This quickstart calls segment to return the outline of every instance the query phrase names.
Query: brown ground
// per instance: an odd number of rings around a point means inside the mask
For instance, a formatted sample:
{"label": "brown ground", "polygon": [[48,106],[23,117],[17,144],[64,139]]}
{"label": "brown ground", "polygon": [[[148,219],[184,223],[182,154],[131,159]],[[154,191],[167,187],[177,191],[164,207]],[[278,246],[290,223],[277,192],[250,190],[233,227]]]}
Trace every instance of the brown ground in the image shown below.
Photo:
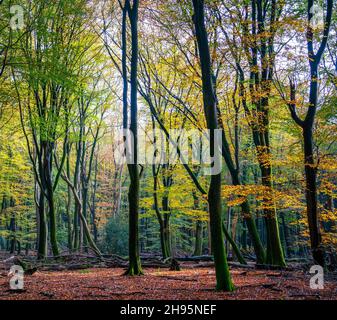
{"label": "brown ground", "polygon": [[215,276],[213,268],[206,268],[184,269],[178,273],[162,269],[145,269],[145,275],[140,277],[129,277],[123,276],[123,269],[116,268],[114,269],[91,269],[76,271],[47,272],[43,271],[25,277],[25,289],[21,292],[14,292],[9,290],[9,279],[5,273],[0,273],[0,300],[57,300],[61,299],[72,300],[120,300],[124,299],[133,300],[151,299],[166,300],[231,299],[260,299],[264,300],[285,299],[307,299],[316,300],[337,299],[337,283],[331,279],[325,281],[325,290],[312,290],[309,286],[309,275],[305,275],[302,271],[281,271],[250,270],[236,268],[231,270],[236,289],[233,293],[216,292],[214,288],[215,282]]}

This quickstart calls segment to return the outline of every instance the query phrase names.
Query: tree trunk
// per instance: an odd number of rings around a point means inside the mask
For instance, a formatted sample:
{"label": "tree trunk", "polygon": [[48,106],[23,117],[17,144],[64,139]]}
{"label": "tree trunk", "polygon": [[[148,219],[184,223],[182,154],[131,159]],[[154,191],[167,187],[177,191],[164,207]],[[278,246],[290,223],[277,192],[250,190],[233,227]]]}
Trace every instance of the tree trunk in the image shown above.
{"label": "tree trunk", "polygon": [[203,222],[199,220],[198,219],[195,223],[195,246],[193,256],[200,256],[202,255],[203,241]]}
{"label": "tree trunk", "polygon": [[284,214],[282,214],[281,218],[283,229],[285,246],[285,250],[287,257],[292,257],[293,253],[293,249],[291,245],[291,238],[289,230],[289,226],[287,224],[285,220],[286,220]]}
{"label": "tree trunk", "polygon": [[[333,6],[333,0],[327,0],[325,23],[322,40],[318,48],[317,53],[314,52],[314,32],[312,28],[311,20],[314,14],[313,10],[314,0],[308,0],[307,13],[308,20],[307,27],[307,38],[308,58],[310,69],[310,75],[311,79],[310,83],[309,106],[304,120],[300,119],[296,111],[296,103],[292,102],[288,104],[292,118],[302,129],[304,145],[304,161],[306,184],[306,188],[305,192],[307,205],[307,216],[309,227],[310,238],[312,254],[315,262],[324,267],[325,265],[324,250],[322,246],[322,240],[320,228],[319,213],[317,206],[317,165],[314,159],[313,136],[313,128],[317,109],[318,97],[318,86],[319,78],[318,69],[324,52],[326,48],[329,35],[332,18]],[[291,93],[291,100],[296,102],[296,91],[295,84],[290,82]]]}
{"label": "tree trunk", "polygon": [[54,194],[52,178],[52,166],[53,142],[42,142],[43,154],[43,172],[40,177],[43,177],[46,195],[47,200],[48,204],[48,208],[50,227],[50,239],[52,251],[54,256],[59,256],[59,253],[57,241],[57,228],[55,207],[54,200]]}
{"label": "tree trunk", "polygon": [[264,210],[263,208],[267,237],[267,264],[278,266],[286,266],[284,255],[280,238],[279,228],[276,209],[275,206],[271,180],[271,169],[270,165],[265,163],[261,163],[260,167],[262,175],[262,185],[265,187],[263,200]]}
{"label": "tree trunk", "polygon": [[[210,157],[212,158],[215,154],[215,131],[218,126],[216,100],[212,80],[211,62],[209,48],[207,32],[205,27],[204,10],[204,0],[193,0],[194,14],[193,18],[195,26],[202,72],[204,110],[208,128],[210,131]],[[211,236],[212,250],[213,250],[217,284],[216,287],[219,290],[231,291],[234,289],[229,271],[224,244],[221,213],[222,213],[221,194],[221,174],[212,174],[208,195]]]}
{"label": "tree trunk", "polygon": [[223,222],[223,231],[226,239],[232,247],[234,253],[238,260],[241,264],[247,264],[247,263],[243,257],[240,250],[235,242],[230,235],[226,226],[225,222]]}
{"label": "tree trunk", "polygon": [[[164,214],[162,215],[164,216],[163,223],[164,229],[163,227],[164,240],[168,257],[171,257],[171,243],[170,224],[170,217],[171,213],[170,212],[171,210],[169,206],[169,199],[167,195],[164,195],[162,199],[162,206]],[[171,186],[167,186],[165,187],[169,187]]]}
{"label": "tree trunk", "polygon": [[129,189],[128,197],[129,205],[129,267],[127,271],[127,275],[142,275],[142,270],[140,261],[139,248],[139,237],[138,233],[139,211],[139,175],[137,163],[132,165],[128,165],[129,169],[130,177],[131,181]]}
{"label": "tree trunk", "polygon": [[45,199],[44,195],[40,190],[38,197],[39,197],[37,209],[38,225],[38,259],[44,259],[47,255],[47,238],[48,230],[45,212]]}
{"label": "tree trunk", "polygon": [[[72,206],[71,199],[71,190],[70,186],[68,186],[67,193],[67,203],[66,207],[67,221],[67,226],[68,244],[68,248],[69,252],[72,252],[73,248],[72,228],[72,224],[71,219],[72,221],[71,208],[71,204]],[[70,148],[69,143],[66,149],[66,168],[67,176],[70,177]]]}
{"label": "tree trunk", "polygon": [[133,135],[133,145],[130,150],[133,156],[133,164],[128,164],[128,168],[130,177],[130,184],[128,196],[129,204],[129,266],[126,274],[131,276],[136,275],[141,275],[142,273],[139,250],[139,230],[138,226],[139,222],[139,184],[140,180],[139,176],[138,159],[138,123],[137,119],[138,115],[138,105],[137,101],[138,83],[138,15],[139,0],[134,0],[132,8],[129,0],[126,0],[125,4],[127,7],[131,28],[131,68],[130,66],[131,74],[130,79],[131,87],[130,91],[131,99],[131,113],[130,130]]}
{"label": "tree trunk", "polygon": [[[97,157],[95,163],[95,167],[94,184],[92,194],[92,198],[91,203],[92,201],[91,209],[91,213],[93,230],[93,234],[95,243],[97,243],[98,237],[98,232],[96,218],[96,201],[97,183],[97,179],[98,165],[98,161]],[[116,213],[116,209],[114,212],[114,216]],[[115,201],[117,200],[115,199],[114,199]]]}
{"label": "tree trunk", "polygon": [[[12,213],[11,216],[10,220],[9,229],[11,235],[10,240],[10,253],[13,254],[14,254],[16,245],[17,244],[16,233],[16,224],[15,213]],[[14,207],[14,200],[12,197],[10,200],[10,207]]]}
{"label": "tree trunk", "polygon": [[306,190],[307,214],[310,236],[311,248],[314,261],[323,267],[325,265],[324,256],[324,251],[321,246],[322,242],[322,238],[321,234],[320,227],[319,215],[317,207],[317,177],[316,168],[314,163],[313,150],[313,145],[312,128],[306,126],[303,130],[304,145],[305,163]]}
{"label": "tree trunk", "polygon": [[[251,239],[253,243],[254,249],[257,259],[257,263],[264,263],[266,258],[266,254],[261,242],[261,241],[256,225],[254,218],[252,216],[250,208],[248,201],[241,204],[242,215],[244,220],[246,221],[247,226]],[[232,182],[234,186],[238,186],[242,184],[239,177],[239,172],[238,168],[235,168],[233,160],[231,156],[231,152],[228,144],[223,125],[221,118],[221,114],[219,109],[217,110],[219,117],[219,123],[222,130],[222,154],[232,178]]]}
{"label": "tree trunk", "polygon": [[[202,255],[203,239],[203,223],[201,220],[197,220],[195,223],[195,246],[193,255],[195,256],[199,256]],[[194,190],[192,194],[193,195],[194,203],[194,208],[195,210],[199,210],[200,203],[199,202],[199,198],[195,190]]]}

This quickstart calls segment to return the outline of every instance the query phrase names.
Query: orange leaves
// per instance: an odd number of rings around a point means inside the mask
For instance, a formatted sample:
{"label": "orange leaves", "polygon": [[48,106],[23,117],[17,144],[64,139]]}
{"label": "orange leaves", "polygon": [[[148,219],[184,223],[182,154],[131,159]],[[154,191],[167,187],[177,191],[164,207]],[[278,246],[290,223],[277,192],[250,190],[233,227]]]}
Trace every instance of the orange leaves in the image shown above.
{"label": "orange leaves", "polygon": [[[96,269],[89,269],[77,271],[39,272],[25,278],[25,291],[19,293],[8,291],[8,277],[0,277],[0,300],[18,300],[22,299],[31,300],[154,300],[223,300],[232,299],[241,300],[262,299],[266,300],[283,299],[303,299],[312,297],[313,293],[310,288],[308,279],[302,270],[298,271],[287,271],[279,272],[262,270],[230,268],[236,288],[235,292],[227,293],[214,290],[215,273],[213,268],[199,268],[194,264],[182,263],[182,270],[178,272],[162,269],[146,268],[144,276],[138,277],[136,282],[133,277],[122,276],[124,270],[120,268],[108,269],[104,268]],[[314,293],[323,299],[336,299],[336,283],[326,278],[325,289]]]}
{"label": "orange leaves", "polygon": [[258,202],[256,209],[263,210],[261,209],[273,208],[276,206],[277,209],[296,210],[304,211],[304,204],[299,201],[299,196],[298,192],[289,192],[289,190],[281,190],[271,189],[264,186],[254,185],[247,185],[235,186],[227,185],[223,187],[222,194],[226,201],[227,205],[231,207],[238,206],[250,198],[255,198]]}

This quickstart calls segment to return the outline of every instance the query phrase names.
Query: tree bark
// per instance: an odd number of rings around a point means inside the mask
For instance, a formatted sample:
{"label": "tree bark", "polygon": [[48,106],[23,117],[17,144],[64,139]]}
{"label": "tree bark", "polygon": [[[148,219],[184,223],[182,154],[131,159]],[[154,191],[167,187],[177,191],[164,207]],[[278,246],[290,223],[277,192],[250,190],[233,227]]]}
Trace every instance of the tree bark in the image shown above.
{"label": "tree bark", "polygon": [[300,119],[296,111],[296,90],[295,85],[291,80],[290,87],[290,91],[291,101],[288,105],[292,118],[302,129],[304,148],[304,163],[306,183],[306,188],[305,192],[307,208],[307,216],[309,228],[312,255],[315,262],[324,267],[325,265],[325,253],[322,244],[322,239],[320,225],[319,212],[317,206],[317,164],[314,157],[313,134],[313,130],[318,103],[318,83],[319,79],[318,70],[322,56],[326,48],[331,25],[333,6],[333,0],[326,0],[327,8],[324,27],[323,38],[316,53],[314,51],[314,34],[311,23],[314,14],[312,10],[314,4],[314,0],[308,0],[307,14],[308,16],[307,39],[308,58],[310,69],[310,75],[311,79],[310,83],[309,106],[304,120]]}
{"label": "tree bark", "polygon": [[[126,0],[125,3],[129,18],[131,27],[131,69],[130,81],[131,85],[130,92],[131,99],[130,126],[130,130],[133,136],[133,144],[130,150],[133,156],[133,163],[129,163],[128,167],[130,178],[130,185],[128,194],[129,208],[129,266],[126,272],[127,275],[139,275],[143,274],[140,260],[139,247],[139,185],[140,181],[138,163],[138,123],[137,119],[138,115],[138,103],[137,101],[138,83],[138,16],[139,0],[134,0],[131,8],[130,0]],[[122,28],[126,33],[126,27]]]}
{"label": "tree bark", "polygon": [[[214,146],[215,131],[218,127],[217,112],[217,105],[212,80],[211,62],[209,48],[207,31],[205,27],[204,10],[204,0],[193,0],[194,14],[193,18],[196,31],[202,74],[204,110],[208,128],[210,131],[210,156],[213,157],[215,153],[215,144]],[[212,174],[208,195],[209,212],[210,218],[211,240],[214,257],[217,284],[216,287],[219,290],[231,291],[234,289],[229,271],[224,244],[221,213],[222,212],[221,195],[221,174]]]}

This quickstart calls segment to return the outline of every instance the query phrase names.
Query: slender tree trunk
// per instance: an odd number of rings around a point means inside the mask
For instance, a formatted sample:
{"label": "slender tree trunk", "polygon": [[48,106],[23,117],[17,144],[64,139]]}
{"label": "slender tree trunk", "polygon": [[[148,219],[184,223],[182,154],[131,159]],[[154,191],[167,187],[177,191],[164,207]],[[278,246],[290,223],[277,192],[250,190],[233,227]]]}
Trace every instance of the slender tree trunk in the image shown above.
{"label": "slender tree trunk", "polygon": [[312,254],[314,259],[318,264],[323,266],[325,265],[324,256],[324,251],[322,247],[322,238],[321,234],[320,225],[319,215],[317,207],[317,170],[314,163],[313,149],[313,145],[312,128],[306,126],[303,130],[305,160],[306,193],[307,215],[309,227],[311,246]]}
{"label": "slender tree trunk", "polygon": [[272,188],[271,177],[271,167],[264,163],[260,165],[262,176],[262,185],[265,187],[263,201],[265,207],[263,211],[264,211],[264,216],[266,228],[267,238],[267,264],[278,266],[286,266],[282,245],[280,239],[279,227],[278,223],[277,214],[274,201],[274,196]]}
{"label": "slender tree trunk", "polygon": [[287,257],[291,257],[293,254],[293,249],[291,245],[291,236],[289,231],[289,227],[286,222],[286,220],[284,215],[283,213],[281,217],[282,225],[283,229],[285,246],[285,250]]}
{"label": "slender tree trunk", "polygon": [[163,259],[168,259],[166,258],[170,257],[166,240],[164,229],[165,228],[163,224],[161,224],[160,227],[160,237],[161,247],[162,255]]}
{"label": "slender tree trunk", "polygon": [[128,165],[131,177],[131,181],[129,189],[128,197],[129,203],[129,267],[127,271],[127,275],[138,275],[142,274],[139,252],[139,237],[138,233],[139,229],[139,192],[139,175],[138,168],[136,164],[132,165]]}
{"label": "slender tree trunk", "polygon": [[164,214],[163,215],[163,229],[164,241],[168,257],[170,257],[172,253],[171,252],[171,243],[170,224],[170,217],[171,213],[170,212],[171,210],[169,204],[169,199],[167,195],[164,195],[162,199],[162,206]]}
{"label": "slender tree trunk", "polygon": [[39,239],[38,240],[38,259],[44,259],[47,255],[47,233],[48,231],[46,218],[45,211],[45,199],[44,195],[40,190],[37,210],[38,218],[38,228],[39,226],[38,235]]}
{"label": "slender tree trunk", "polygon": [[59,252],[57,240],[57,229],[56,216],[54,198],[54,194],[52,178],[52,161],[53,147],[53,143],[49,142],[42,142],[44,152],[43,163],[43,173],[41,176],[43,177],[45,186],[46,194],[48,205],[48,209],[50,225],[50,239],[52,251],[54,256],[59,256]]}
{"label": "slender tree trunk", "polygon": [[[212,80],[211,62],[209,48],[207,31],[205,27],[204,10],[204,0],[193,0],[194,14],[193,18],[196,31],[202,74],[204,109],[208,128],[210,131],[210,155],[212,159],[215,154],[215,131],[218,126],[216,100]],[[221,174],[212,174],[208,195],[212,249],[213,249],[217,283],[216,288],[219,290],[233,291],[233,286],[227,262],[222,229],[222,219],[221,215],[222,211],[221,196]]]}
{"label": "slender tree trunk", "polygon": [[91,236],[90,230],[87,223],[86,218],[83,216],[82,211],[82,204],[80,196],[80,191],[76,190],[76,188],[70,181],[68,176],[64,175],[62,175],[63,180],[64,180],[71,189],[75,200],[75,204],[77,205],[79,218],[83,227],[83,236],[86,237],[86,240],[89,245],[94,252],[98,257],[101,257],[101,253],[100,251],[93,240]]}
{"label": "slender tree trunk", "polygon": [[[11,234],[10,241],[10,252],[12,255],[15,251],[16,246],[17,242],[16,235],[16,222],[15,213],[12,213],[11,216],[10,220],[9,229]],[[14,207],[14,200],[12,197],[10,200],[10,207]]]}
{"label": "slender tree trunk", "polygon": [[[83,117],[83,112],[84,111],[80,110],[80,127],[79,138],[77,143],[76,154],[76,160],[74,174],[74,180],[73,184],[76,190],[80,190],[80,183],[81,185],[80,179],[81,173],[80,173],[83,144],[83,132],[84,128]],[[73,247],[74,251],[80,250],[81,246],[81,242],[82,234],[81,230],[80,211],[81,209],[78,202],[75,200],[74,213],[74,220],[73,224],[74,234],[74,243]]]}
{"label": "slender tree trunk", "polygon": [[[86,181],[84,182],[83,182],[85,186],[82,189],[82,213],[88,224],[87,210],[88,192],[88,186]],[[87,237],[83,237],[83,244],[85,248],[85,252],[87,252]],[[86,180],[86,178],[84,176],[82,179]],[[90,228],[89,229],[90,231]]]}
{"label": "slender tree trunk", "polygon": [[[306,191],[305,191],[307,206],[307,216],[308,220],[310,237],[312,254],[314,259],[319,265],[323,266],[325,265],[324,256],[324,251],[321,245],[322,241],[320,226],[319,214],[317,206],[317,168],[314,160],[313,139],[313,126],[315,114],[314,112],[310,112],[306,122],[304,123],[303,128],[304,154],[306,186]],[[318,64],[314,61],[310,62],[311,70],[310,98],[309,96],[310,107],[316,110],[317,106],[318,92]]]}
{"label": "slender tree trunk", "polygon": [[266,253],[263,247],[258,231],[257,226],[254,219],[251,214],[251,210],[248,201],[244,201],[241,205],[242,214],[251,238],[252,243],[256,255],[257,263],[261,264],[265,263],[266,259]]}
{"label": "slender tree trunk", "polygon": [[242,221],[242,225],[241,242],[242,248],[245,252],[247,249],[247,233],[246,224],[244,220]]}
{"label": "slender tree trunk", "polygon": [[199,220],[198,219],[195,223],[195,246],[193,255],[195,256],[199,256],[202,255],[203,241],[203,222]]}
{"label": "slender tree trunk", "polygon": [[134,0],[132,8],[129,0],[126,0],[126,2],[131,28],[131,66],[130,68],[131,72],[130,81],[131,85],[130,94],[131,95],[130,130],[133,135],[133,145],[131,146],[131,152],[133,156],[133,163],[128,164],[128,168],[130,177],[130,184],[128,196],[129,204],[129,266],[126,274],[131,276],[136,275],[141,275],[142,273],[139,250],[139,187],[140,181],[138,163],[138,123],[137,119],[138,115],[138,105],[137,101],[138,83],[138,15],[139,0]]}
{"label": "slender tree trunk", "polygon": [[223,230],[225,237],[228,242],[232,247],[234,253],[238,260],[241,264],[245,264],[246,265],[247,263],[242,255],[240,250],[235,242],[230,235],[226,226],[225,222],[223,222]]}
{"label": "slender tree trunk", "polygon": [[[242,215],[246,222],[253,244],[258,263],[264,263],[266,258],[266,254],[261,242],[261,240],[257,230],[256,224],[251,212],[248,200],[241,204]],[[231,175],[233,185],[236,186],[242,185],[239,176],[239,168],[235,168],[233,160],[231,156],[231,153],[221,118],[221,114],[219,109],[217,110],[219,117],[219,124],[222,129],[222,154]],[[238,156],[236,153],[236,159]]]}
{"label": "slender tree trunk", "polygon": [[[68,242],[68,246],[69,252],[72,252],[73,248],[72,229],[72,224],[71,219],[72,221],[71,208],[72,204],[71,199],[71,190],[70,186],[68,186],[67,191],[67,203],[66,207],[67,221],[67,228]],[[67,175],[69,178],[70,174],[70,145],[68,144],[66,148],[66,169]]]}
{"label": "slender tree trunk", "polygon": [[[91,203],[92,201],[91,209],[91,213],[93,230],[93,234],[95,243],[97,243],[98,237],[98,232],[96,220],[96,200],[97,184],[97,180],[98,164],[98,160],[96,157],[94,171],[95,172],[94,177],[94,182],[92,194],[92,198]],[[115,210],[114,215],[116,211],[117,210]],[[115,201],[117,200],[115,199],[114,199]]]}
{"label": "slender tree trunk", "polygon": [[[272,185],[271,151],[269,137],[269,99],[274,68],[274,39],[277,10],[283,7],[277,8],[276,1],[273,0],[270,6],[270,23],[269,34],[266,29],[266,17],[265,10],[262,0],[251,0],[251,21],[252,31],[251,35],[247,26],[249,20],[244,27],[244,35],[252,39],[252,44],[248,46],[246,41],[246,52],[252,51],[248,58],[251,67],[250,78],[250,89],[252,105],[254,105],[251,112],[247,105],[244,84],[244,73],[237,60],[237,66],[239,70],[240,80],[240,93],[245,111],[252,131],[253,139],[258,156],[258,160],[262,177],[262,184],[265,188],[263,201],[264,207],[264,214],[267,233],[267,246],[266,263],[279,266],[286,266],[285,262],[280,239],[278,222]],[[260,63],[257,62],[260,58]]]}
{"label": "slender tree trunk", "polygon": [[160,210],[158,202],[158,193],[157,195],[158,187],[158,174],[156,170],[156,167],[153,163],[152,167],[153,179],[153,191],[154,207],[157,217],[158,222],[160,227],[160,239],[162,255],[163,259],[169,258],[169,254],[165,239],[164,229],[165,229],[164,221],[161,213]]}
{"label": "slender tree trunk", "polygon": [[57,241],[57,231],[56,216],[54,200],[54,195],[49,193],[48,198],[49,196],[48,201],[50,224],[50,236],[51,246],[53,254],[55,257],[59,256],[59,251]]}
{"label": "slender tree trunk", "polygon": [[[231,228],[231,223],[232,223],[231,219],[232,209],[231,207],[227,207],[227,215],[225,227],[226,227],[226,231],[230,230]],[[225,242],[226,247],[225,248],[228,255],[229,255],[230,251],[230,245],[229,240],[228,242],[225,235]],[[229,231],[228,234],[229,235],[230,235]],[[225,232],[223,233],[225,234]]]}
{"label": "slender tree trunk", "polygon": [[[197,220],[195,223],[195,246],[193,255],[195,256],[199,256],[202,255],[203,239],[203,223],[201,220]],[[199,209],[199,198],[197,195],[196,191],[193,191],[194,207],[195,211]]]}

